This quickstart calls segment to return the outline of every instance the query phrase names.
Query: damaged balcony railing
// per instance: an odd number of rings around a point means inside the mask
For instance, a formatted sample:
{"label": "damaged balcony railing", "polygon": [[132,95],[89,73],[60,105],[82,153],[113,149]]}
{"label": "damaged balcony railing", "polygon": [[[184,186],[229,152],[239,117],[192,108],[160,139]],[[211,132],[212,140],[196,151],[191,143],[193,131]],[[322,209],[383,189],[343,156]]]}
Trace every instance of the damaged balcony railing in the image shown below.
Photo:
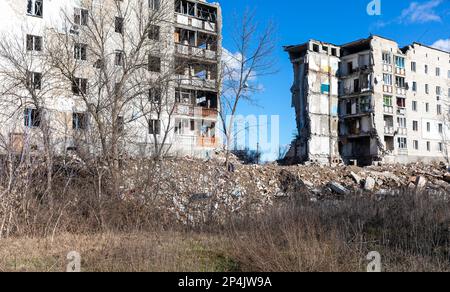
{"label": "damaged balcony railing", "polygon": [[393,126],[386,126],[384,129],[384,133],[387,135],[393,135],[395,134],[395,130]]}
{"label": "damaged balcony railing", "polygon": [[175,113],[179,115],[182,115],[196,117],[209,118],[216,119],[218,114],[217,109],[203,107],[186,104],[177,104],[176,106]]}
{"label": "damaged balcony railing", "polygon": [[391,114],[395,113],[394,112],[394,110],[393,106],[386,106],[385,104],[384,109],[384,113]]}
{"label": "damaged balcony railing", "polygon": [[214,137],[207,137],[199,136],[201,137],[197,137],[198,146],[203,147],[216,147],[217,145],[217,139]]}
{"label": "damaged balcony railing", "polygon": [[216,89],[216,80],[212,79],[202,78],[194,76],[181,75],[177,75],[176,77],[176,81],[181,85],[190,86],[200,88],[205,88]]}
{"label": "damaged balcony railing", "polygon": [[176,18],[177,23],[184,25],[193,27],[199,29],[206,30],[204,31],[216,32],[217,30],[217,24],[214,22],[201,19],[193,16],[180,14],[177,13]]}
{"label": "damaged balcony railing", "polygon": [[186,55],[194,57],[208,59],[212,60],[216,60],[217,58],[217,53],[214,51],[203,48],[196,47],[179,43],[177,43],[176,46],[176,53],[183,55]]}

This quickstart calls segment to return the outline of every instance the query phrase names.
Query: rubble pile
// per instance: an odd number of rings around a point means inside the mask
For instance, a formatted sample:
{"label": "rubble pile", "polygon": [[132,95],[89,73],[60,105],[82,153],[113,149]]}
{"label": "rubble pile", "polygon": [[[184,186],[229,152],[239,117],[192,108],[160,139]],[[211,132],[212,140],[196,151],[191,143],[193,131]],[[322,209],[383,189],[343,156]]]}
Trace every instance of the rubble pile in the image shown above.
{"label": "rubble pile", "polygon": [[205,161],[185,158],[159,161],[153,165],[145,164],[129,168],[124,192],[140,198],[145,201],[151,201],[159,207],[169,211],[184,223],[208,222],[220,218],[225,218],[231,214],[239,214],[246,215],[263,212],[264,209],[285,198],[313,201],[341,198],[352,193],[371,194],[384,194],[405,189],[435,192],[446,195],[450,194],[450,176],[445,165],[441,164],[427,165],[419,164],[387,166],[375,166],[363,168],[352,166],[329,167],[317,165],[280,166],[275,164],[263,165],[242,165],[233,159],[231,171],[226,169],[222,159]]}

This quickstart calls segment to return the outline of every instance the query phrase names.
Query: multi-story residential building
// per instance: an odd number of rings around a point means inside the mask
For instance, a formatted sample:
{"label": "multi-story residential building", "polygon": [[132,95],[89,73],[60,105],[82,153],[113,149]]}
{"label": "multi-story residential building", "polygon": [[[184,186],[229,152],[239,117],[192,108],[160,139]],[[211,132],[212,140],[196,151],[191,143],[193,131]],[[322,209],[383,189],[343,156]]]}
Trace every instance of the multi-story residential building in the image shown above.
{"label": "multi-story residential building", "polygon": [[[312,40],[302,45],[284,47],[289,54],[294,67],[293,104],[296,110],[299,137],[293,144],[290,154],[302,160],[323,163],[334,163],[341,158],[345,163],[371,164],[375,162],[397,163],[443,161],[448,160],[448,106],[450,91],[450,53],[416,43],[402,48],[394,41],[378,36],[371,37],[339,46]],[[334,98],[339,100],[339,105],[335,106]],[[322,114],[323,118],[318,118],[317,112]],[[333,90],[337,83],[339,88]]]}
{"label": "multi-story residential building", "polygon": [[[128,128],[133,134],[126,140],[131,142],[128,147],[130,153],[142,152],[149,153],[154,149],[152,143],[160,143],[174,155],[204,156],[218,146],[216,131],[218,119],[220,83],[217,79],[220,68],[222,18],[219,3],[209,3],[205,0],[138,0],[3,0],[0,4],[0,36],[3,43],[14,42],[19,56],[34,55],[33,61],[27,65],[33,90],[39,91],[42,96],[42,106],[54,132],[55,147],[58,152],[75,148],[72,140],[75,132],[80,133],[91,125],[88,107],[92,104],[82,100],[85,92],[99,92],[96,69],[110,61],[113,74],[108,78],[119,80],[124,70],[119,69],[140,44],[132,35],[142,29],[140,14],[144,17],[156,11],[161,11],[149,30],[145,45],[151,47],[148,54],[141,54],[146,61],[147,72],[130,77],[125,85],[115,84],[117,91],[125,92],[156,81],[148,80],[163,80],[167,87],[163,89],[149,86],[148,90],[139,89],[146,100],[161,102],[162,95],[166,95],[168,109],[157,114],[141,105],[138,94],[108,121],[112,124],[123,124],[121,131]],[[38,149],[42,146],[29,141],[40,126],[42,112],[36,110],[33,102],[25,102],[27,91],[17,87],[24,98],[14,101],[12,88],[2,88],[1,95],[3,100],[7,99],[10,106],[5,106],[6,102],[2,102],[0,133],[2,137],[7,137],[17,150],[30,146]],[[46,49],[55,46],[54,37],[66,34],[76,41],[68,48],[61,47],[61,51],[67,49],[78,64],[76,76],[69,85],[57,78],[58,71],[43,61]],[[99,37],[109,37],[102,47],[104,56],[108,56],[108,60],[99,59],[98,52],[92,49],[92,39],[84,36],[85,30],[95,35],[95,29],[104,32]],[[7,65],[11,63],[0,56],[1,76],[13,76]],[[104,27],[93,27],[91,18],[101,14],[99,21]],[[127,43],[122,42],[123,38],[115,36],[129,34]],[[162,137],[156,142],[156,136]]]}

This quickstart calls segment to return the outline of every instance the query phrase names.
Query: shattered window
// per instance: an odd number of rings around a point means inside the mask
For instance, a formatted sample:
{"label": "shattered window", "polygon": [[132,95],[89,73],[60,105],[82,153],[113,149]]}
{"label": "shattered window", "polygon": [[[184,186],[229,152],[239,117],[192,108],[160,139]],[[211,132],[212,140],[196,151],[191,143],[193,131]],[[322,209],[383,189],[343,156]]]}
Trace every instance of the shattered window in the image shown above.
{"label": "shattered window", "polygon": [[43,15],[43,0],[28,0],[27,5],[27,14],[33,16],[42,17]]}

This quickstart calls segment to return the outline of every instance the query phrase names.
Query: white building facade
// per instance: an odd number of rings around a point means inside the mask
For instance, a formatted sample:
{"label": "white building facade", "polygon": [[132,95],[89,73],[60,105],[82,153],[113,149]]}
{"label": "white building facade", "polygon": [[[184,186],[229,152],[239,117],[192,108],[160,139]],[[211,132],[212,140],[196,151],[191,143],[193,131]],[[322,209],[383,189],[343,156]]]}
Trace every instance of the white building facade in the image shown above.
{"label": "white building facade", "polygon": [[[345,162],[366,165],[378,162],[393,163],[448,161],[450,81],[450,54],[418,43],[402,48],[394,41],[378,36],[371,37],[340,46],[312,40],[305,45],[285,47],[294,66],[293,104],[296,109],[300,137],[293,144],[290,155],[297,157],[302,161],[310,161],[331,164],[337,161],[335,152],[325,147],[319,150],[319,145],[328,144],[324,141],[318,142],[312,137],[319,135],[326,141],[330,132],[338,132],[338,148],[339,158]],[[321,69],[322,74],[336,77],[338,85],[338,123],[333,122],[333,116],[319,120],[315,119],[314,109],[331,98],[333,94],[315,97],[310,94],[311,88],[329,84],[321,80],[310,77],[316,75],[315,64],[326,63],[331,59],[340,64],[338,70],[325,67]],[[309,125],[305,126],[301,121],[308,121]],[[329,131],[328,124],[333,128]],[[334,138],[329,144],[335,143]],[[303,80],[310,80],[307,84]]]}
{"label": "white building facade", "polygon": [[[38,93],[52,129],[55,151],[62,152],[76,148],[73,138],[92,124],[88,109],[90,105],[78,91],[82,88],[92,92],[98,90],[98,82],[94,83],[99,62],[116,62],[112,66],[119,79],[124,70],[116,68],[123,62],[122,54],[133,52],[134,46],[140,46],[132,41],[124,45],[116,35],[123,34],[122,30],[140,29],[140,17],[122,17],[123,12],[135,16],[162,11],[145,40],[154,51],[144,57],[148,62],[148,68],[128,79],[135,83],[123,85],[123,91],[129,91],[141,84],[151,84],[155,80],[163,80],[167,87],[162,90],[149,87],[142,96],[128,102],[104,124],[121,123],[125,131],[131,133],[125,141],[128,154],[142,153],[151,154],[154,144],[159,143],[172,155],[208,156],[219,145],[217,129],[220,84],[218,80],[220,67],[222,22],[220,6],[216,3],[211,4],[204,0],[147,0],[143,1],[123,0],[4,0],[0,2],[0,36],[3,43],[15,49],[18,57],[28,58],[26,70],[33,87]],[[25,148],[40,149],[42,144],[32,136],[39,136],[40,117],[43,113],[36,111],[35,102],[27,101],[27,91],[12,82],[16,68],[10,68],[11,61],[0,55],[1,96],[0,131],[4,145],[9,144],[16,151],[21,151]],[[70,48],[60,48],[73,52],[73,58],[80,62],[77,68],[77,78],[73,81],[77,86],[60,80],[57,72],[44,57],[46,49],[53,44],[53,36],[71,34],[82,39]],[[94,52],[90,50],[89,40],[83,40],[83,31],[96,29],[89,18],[97,14],[106,17],[97,23],[106,23],[105,28],[110,36],[104,49],[111,60],[99,60]],[[167,100],[166,110],[156,114],[139,100]]]}

